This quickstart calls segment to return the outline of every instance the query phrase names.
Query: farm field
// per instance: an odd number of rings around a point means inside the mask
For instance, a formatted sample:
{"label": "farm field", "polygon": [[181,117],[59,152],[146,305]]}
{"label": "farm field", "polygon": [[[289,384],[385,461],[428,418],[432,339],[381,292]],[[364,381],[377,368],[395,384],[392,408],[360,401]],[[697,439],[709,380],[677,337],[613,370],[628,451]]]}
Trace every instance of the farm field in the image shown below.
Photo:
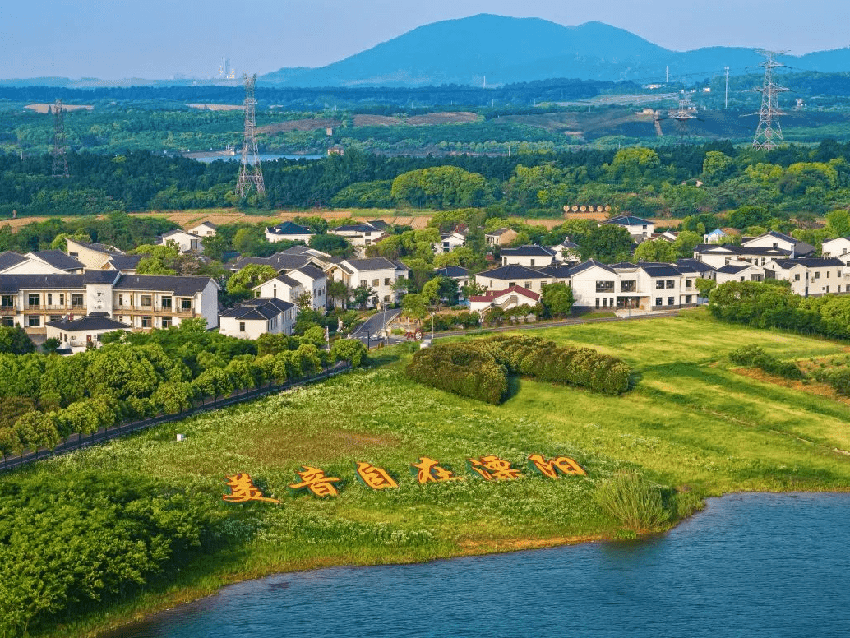
{"label": "farm field", "polygon": [[[671,524],[699,508],[702,497],[734,491],[841,491],[850,489],[850,433],[846,427],[850,408],[842,402],[737,374],[727,355],[741,345],[756,344],[782,359],[843,355],[847,347],[836,342],[720,324],[698,309],[670,318],[541,329],[529,332],[564,344],[588,346],[622,358],[633,367],[635,388],[616,398],[524,379],[516,380],[511,397],[501,407],[475,402],[413,383],[402,374],[410,352],[402,347],[377,352],[377,365],[312,387],[160,427],[137,436],[51,461],[0,479],[0,483],[49,476],[60,482],[88,473],[154,477],[204,503],[223,521],[218,532],[228,542],[214,553],[197,557],[190,565],[157,581],[147,593],[39,635],[92,636],[106,627],[213,592],[226,583],[276,572],[342,564],[380,564],[635,536],[601,508],[594,494],[618,470],[634,470],[663,488]],[[287,486],[296,483],[302,465],[317,467],[342,480],[340,497],[329,499],[289,495]],[[248,472],[266,493],[282,503],[223,503],[224,475]],[[554,480],[528,475],[526,460],[533,453],[574,458],[588,473]],[[476,480],[465,468],[466,458],[497,455],[525,472],[519,480],[495,482]],[[465,480],[419,486],[409,470],[423,455],[439,461]],[[399,489],[372,490],[356,481],[354,464],[361,460],[389,470]]]}

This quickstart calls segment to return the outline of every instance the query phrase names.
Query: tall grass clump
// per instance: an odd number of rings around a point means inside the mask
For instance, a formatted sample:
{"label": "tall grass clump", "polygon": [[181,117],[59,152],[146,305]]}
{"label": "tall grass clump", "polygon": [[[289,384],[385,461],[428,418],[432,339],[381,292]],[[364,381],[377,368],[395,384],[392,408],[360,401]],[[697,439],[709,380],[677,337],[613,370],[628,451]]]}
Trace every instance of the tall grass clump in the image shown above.
{"label": "tall grass clump", "polygon": [[623,470],[616,473],[609,479],[605,480],[597,489],[594,495],[597,502],[604,511],[617,520],[625,527],[635,532],[657,531],[668,522],[670,515],[664,506],[661,489],[633,470]]}
{"label": "tall grass clump", "polygon": [[757,367],[769,373],[786,378],[797,380],[802,378],[803,374],[796,362],[783,361],[767,353],[760,347],[756,345],[748,345],[737,349],[730,353],[729,357],[733,363],[749,367]]}

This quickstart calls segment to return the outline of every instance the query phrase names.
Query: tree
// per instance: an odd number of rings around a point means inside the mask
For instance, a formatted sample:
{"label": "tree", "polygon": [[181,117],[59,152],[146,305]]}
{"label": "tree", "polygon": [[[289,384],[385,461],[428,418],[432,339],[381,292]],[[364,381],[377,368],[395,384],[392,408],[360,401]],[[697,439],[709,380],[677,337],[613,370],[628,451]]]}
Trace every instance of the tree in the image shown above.
{"label": "tree", "polygon": [[486,182],[481,174],[469,172],[455,166],[440,166],[431,168],[419,169],[401,174],[392,181],[391,194],[395,201],[419,208],[429,208],[444,209],[471,206],[479,206],[484,203]]}
{"label": "tree", "polygon": [[296,297],[295,304],[301,312],[302,311],[312,309],[312,295],[309,291],[305,291]]}
{"label": "tree", "polygon": [[253,289],[257,286],[276,277],[278,274],[277,270],[271,266],[258,264],[248,264],[229,278],[226,288],[228,293],[236,296],[247,297],[253,296]]}
{"label": "tree", "polygon": [[329,233],[321,233],[311,236],[309,243],[310,247],[333,256],[345,258],[350,257],[353,253],[353,247],[345,238],[335,234]]}
{"label": "tree", "polygon": [[35,351],[35,345],[21,326],[17,325],[13,327],[9,326],[0,326],[0,353],[13,354],[27,354]]}
{"label": "tree", "polygon": [[417,319],[423,319],[427,313],[427,300],[425,296],[421,294],[407,294],[402,300],[403,315]]}
{"label": "tree", "polygon": [[643,242],[636,247],[634,254],[635,258],[640,261],[659,262],[671,262],[675,260],[676,256],[676,252],[672,243],[662,239],[647,241]]}
{"label": "tree", "polygon": [[352,290],[352,298],[355,303],[356,304],[363,309],[365,309],[367,304],[375,295],[375,291],[370,286],[362,285]]}
{"label": "tree", "polygon": [[348,301],[351,297],[352,293],[351,289],[342,281],[334,280],[327,280],[327,294],[334,302],[334,306],[338,300],[342,308],[345,308]]}
{"label": "tree", "polygon": [[570,286],[565,283],[555,283],[551,284],[544,284],[542,287],[541,303],[547,315],[551,317],[563,317],[569,314],[575,301],[573,292]]}
{"label": "tree", "polygon": [[681,231],[672,245],[676,253],[676,256],[680,258],[689,258],[693,257],[694,250],[697,245],[702,243],[703,237],[698,233],[685,230]]}

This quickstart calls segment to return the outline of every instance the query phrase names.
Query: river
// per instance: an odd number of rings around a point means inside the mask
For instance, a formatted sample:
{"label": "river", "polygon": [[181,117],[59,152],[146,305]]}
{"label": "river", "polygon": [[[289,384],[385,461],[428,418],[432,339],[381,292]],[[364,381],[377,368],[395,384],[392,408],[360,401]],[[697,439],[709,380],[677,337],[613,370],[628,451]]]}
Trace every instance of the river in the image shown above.
{"label": "river", "polygon": [[277,638],[283,636],[339,637],[350,636],[473,636],[477,637],[540,636],[615,637],[702,636],[791,637],[850,636],[850,494],[738,494],[709,500],[705,510],[664,535],[638,541],[597,543],[409,565],[360,568],[335,568],[280,575],[227,587],[217,595],[164,613],[114,634],[127,638]]}

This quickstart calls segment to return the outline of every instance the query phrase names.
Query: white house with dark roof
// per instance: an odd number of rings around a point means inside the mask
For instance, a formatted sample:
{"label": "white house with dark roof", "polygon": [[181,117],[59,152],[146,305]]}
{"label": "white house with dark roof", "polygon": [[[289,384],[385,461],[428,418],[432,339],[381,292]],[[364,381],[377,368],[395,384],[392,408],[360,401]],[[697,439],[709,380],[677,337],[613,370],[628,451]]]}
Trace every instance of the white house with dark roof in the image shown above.
{"label": "white house with dark roof", "polygon": [[694,258],[707,264],[716,269],[726,265],[734,265],[738,262],[746,262],[755,265],[764,266],[777,259],[790,258],[791,252],[780,247],[750,246],[727,244],[720,245],[714,244],[698,244],[694,250]]}
{"label": "white house with dark roof", "polygon": [[116,255],[124,255],[123,252],[114,247],[99,243],[90,243],[78,241],[68,238],[66,241],[66,251],[68,255],[80,261],[86,270],[97,270],[110,269],[110,258]]}
{"label": "white house with dark roof", "polygon": [[205,318],[208,329],[218,326],[218,287],[214,280],[208,277],[155,275],[122,275],[112,287],[112,315],[136,329],[166,328],[179,325],[183,319],[201,317]]}
{"label": "white house with dark roof", "polygon": [[765,267],[752,264],[745,262],[737,262],[737,263],[725,265],[715,270],[714,275],[714,279],[718,285],[724,283],[731,281],[764,281],[765,277]]}
{"label": "white house with dark roof", "polygon": [[60,352],[73,353],[81,352],[89,348],[101,347],[100,338],[103,334],[119,330],[130,331],[132,326],[110,318],[107,312],[93,312],[87,316],[74,319],[61,319],[53,321],[48,321],[45,325],[47,339],[56,338],[60,343]]}
{"label": "white house with dark roof", "polygon": [[516,265],[532,268],[541,268],[552,264],[555,260],[555,254],[550,248],[534,245],[526,245],[513,248],[506,247],[501,249],[501,266]]}
{"label": "white house with dark roof", "polygon": [[618,215],[602,222],[602,224],[609,224],[618,225],[624,227],[635,240],[639,242],[649,239],[651,235],[655,232],[655,226],[654,222],[631,215]]}
{"label": "white house with dark roof", "polygon": [[487,245],[494,246],[506,246],[515,240],[518,235],[517,232],[510,228],[500,228],[487,233],[485,233],[485,240]]}
{"label": "white house with dark roof", "polygon": [[847,266],[838,258],[804,258],[802,259],[777,259],[765,270],[768,277],[789,281],[793,292],[804,297],[821,296],[825,294],[844,293],[850,292],[850,275],[847,271]]}
{"label": "white house with dark roof", "polygon": [[11,252],[0,253],[0,274],[81,274],[84,269],[83,264],[78,260],[58,250],[45,250],[47,251],[30,252],[23,255]]}
{"label": "white house with dark roof", "polygon": [[267,227],[265,231],[265,236],[268,242],[275,243],[285,241],[291,241],[302,242],[307,245],[311,239],[316,234],[308,228],[294,223],[290,221],[286,221],[271,227]]}
{"label": "white house with dark roof", "polygon": [[432,249],[436,254],[453,252],[452,251],[465,245],[466,239],[465,235],[456,231],[449,233],[441,233],[439,242],[432,245]]}
{"label": "white house with dark roof", "polygon": [[313,310],[324,310],[327,306],[327,275],[323,270],[311,264],[307,264],[298,268],[287,271],[287,276],[301,284],[304,291],[309,292],[311,296],[311,302]]}
{"label": "white house with dark roof", "polygon": [[202,238],[215,236],[217,231],[217,225],[209,221],[205,221],[187,230],[188,232]]}
{"label": "white house with dark roof", "polygon": [[331,267],[327,275],[334,280],[344,282],[349,288],[354,289],[361,287],[371,288],[375,294],[367,301],[367,307],[375,307],[378,303],[385,304],[391,304],[398,303],[404,291],[394,290],[395,281],[409,278],[409,269],[401,262],[381,257],[343,260]]}
{"label": "white house with dark roof", "polygon": [[821,253],[824,258],[835,258],[839,259],[846,264],[850,261],[850,237],[840,237],[822,242]]}
{"label": "white house with dark roof", "polygon": [[816,251],[815,247],[792,237],[776,231],[770,231],[759,236],[745,241],[741,244],[742,248],[770,248],[782,250],[786,252],[789,258],[799,258],[812,256]]}
{"label": "white house with dark roof", "polygon": [[517,265],[507,265],[475,274],[475,282],[489,291],[494,290],[503,290],[515,286],[519,286],[537,293],[541,293],[543,284],[552,283],[552,278],[539,270]]}
{"label": "white house with dark roof", "polygon": [[328,233],[340,236],[346,239],[355,249],[359,255],[365,254],[365,248],[376,243],[386,235],[383,229],[367,222],[362,222],[358,223],[344,225],[328,230]]}
{"label": "white house with dark roof", "polygon": [[275,298],[295,304],[299,296],[304,293],[305,289],[302,283],[286,275],[282,274],[253,288],[257,298]]}
{"label": "white house with dark roof", "polygon": [[159,236],[158,241],[158,245],[168,245],[169,242],[176,244],[180,253],[186,253],[191,252],[200,253],[203,251],[202,238],[195,234],[181,229],[175,229],[166,232]]}
{"label": "white house with dark roof", "polygon": [[263,334],[280,334],[291,335],[298,310],[294,304],[280,299],[254,298],[241,303],[219,314],[219,332],[225,335],[238,338],[255,340]]}
{"label": "white house with dark roof", "polygon": [[581,262],[580,247],[576,244],[567,238],[558,245],[550,247],[554,255],[555,261],[570,264],[577,264]]}

